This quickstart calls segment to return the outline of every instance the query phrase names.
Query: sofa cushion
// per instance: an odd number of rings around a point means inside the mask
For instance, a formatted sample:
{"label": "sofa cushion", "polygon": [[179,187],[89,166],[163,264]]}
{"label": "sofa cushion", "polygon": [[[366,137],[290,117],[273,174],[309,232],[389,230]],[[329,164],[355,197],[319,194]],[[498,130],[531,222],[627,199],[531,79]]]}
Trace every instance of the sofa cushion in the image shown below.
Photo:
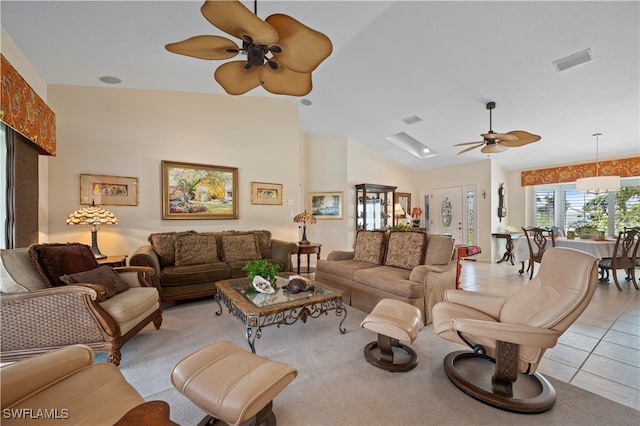
{"label": "sofa cushion", "polygon": [[413,298],[422,297],[424,290],[422,284],[409,280],[410,272],[409,270],[402,268],[387,266],[379,266],[377,267],[355,271],[353,280],[358,283],[379,291],[405,298]]}
{"label": "sofa cushion", "polygon": [[342,260],[332,261],[324,259],[317,260],[317,270],[343,278],[347,280],[353,280],[354,272],[363,269],[374,268],[376,265],[369,263],[352,260]]}
{"label": "sofa cushion", "polygon": [[46,288],[45,283],[34,268],[27,248],[21,248],[17,249],[0,249],[0,292],[5,293],[23,293]]}
{"label": "sofa cushion", "polygon": [[149,315],[160,307],[158,290],[154,287],[133,287],[100,303],[100,306],[112,316],[119,326],[121,334],[125,334],[135,326],[140,323],[142,319]]}
{"label": "sofa cushion", "polygon": [[222,236],[222,245],[225,262],[232,262],[244,260],[253,260],[261,258],[257,248],[255,236],[252,234],[230,235]]}
{"label": "sofa cushion", "polygon": [[190,230],[191,231],[175,232],[155,233],[149,234],[148,240],[153,249],[158,256],[161,266],[165,266],[174,265],[175,261],[175,247],[176,239],[184,235],[191,235],[196,234],[196,231]]}
{"label": "sofa cushion", "polygon": [[195,284],[211,282],[227,279],[231,277],[231,267],[227,264],[219,261],[215,263],[177,267],[173,266],[164,267],[160,278],[163,286],[175,286]]}
{"label": "sofa cushion", "polygon": [[88,283],[100,285],[105,288],[105,298],[108,299],[120,293],[129,289],[128,283],[121,279],[118,274],[109,266],[104,265],[92,270],[71,274],[61,275],[60,280],[66,284],[81,283]]}
{"label": "sofa cushion", "polygon": [[426,256],[424,264],[429,265],[445,265],[451,262],[455,246],[455,241],[451,238],[446,237],[442,235],[431,234],[427,236],[427,243]]}
{"label": "sofa cushion", "polygon": [[354,255],[354,260],[373,264],[377,265],[381,265],[383,260],[385,251],[386,233],[383,231],[375,231],[359,230],[356,236],[355,250]]}
{"label": "sofa cushion", "polygon": [[424,256],[426,241],[426,234],[421,232],[394,231],[390,233],[387,247],[387,251],[384,265],[397,267],[410,270],[422,263]]}
{"label": "sofa cushion", "polygon": [[217,246],[215,237],[210,235],[193,234],[195,235],[183,235],[176,238],[175,245],[175,266],[186,266],[211,263],[219,262],[217,251]]}
{"label": "sofa cushion", "polygon": [[41,244],[31,245],[28,250],[34,267],[42,279],[48,287],[52,287],[66,285],[59,277],[66,274],[72,274],[86,271],[94,269],[99,266],[90,247],[84,244],[76,243],[52,243],[48,244]]}

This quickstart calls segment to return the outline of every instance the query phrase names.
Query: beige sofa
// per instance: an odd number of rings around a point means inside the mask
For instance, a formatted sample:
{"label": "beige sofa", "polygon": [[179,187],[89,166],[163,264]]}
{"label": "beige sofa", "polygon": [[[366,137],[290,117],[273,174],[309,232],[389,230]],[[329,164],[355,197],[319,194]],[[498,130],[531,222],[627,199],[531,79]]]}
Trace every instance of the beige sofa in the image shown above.
{"label": "beige sofa", "polygon": [[[90,247],[79,243],[59,244],[32,245],[29,249],[0,250],[0,358],[2,362],[18,360],[73,344],[85,344],[97,352],[108,352],[108,361],[118,366],[121,358],[121,346],[151,322],[159,329],[162,322],[162,308],[157,290],[146,280],[146,276],[154,273],[153,269],[140,267],[99,268]],[[107,294],[106,287],[98,285],[102,276],[112,279],[115,275],[122,286],[116,294]],[[59,282],[59,277],[66,275],[70,277],[91,275],[95,273],[98,278],[75,281],[72,285]]]}
{"label": "beige sofa", "polygon": [[456,288],[457,259],[454,255],[454,240],[440,235],[428,234],[421,232],[391,231],[393,232],[358,230],[353,251],[334,251],[328,254],[327,258],[318,261],[315,276],[317,281],[333,286],[343,291],[343,301],[359,310],[370,312],[382,298],[390,298],[406,302],[420,308],[424,325],[432,322],[431,308],[443,298],[444,290]]}
{"label": "beige sofa", "polygon": [[108,425],[134,424],[177,425],[169,420],[169,405],[162,401],[153,401],[146,403],[140,394],[127,382],[118,368],[108,363],[93,363],[93,352],[88,346],[75,345],[5,366],[0,369],[1,377],[1,404],[3,425]]}
{"label": "beige sofa", "polygon": [[246,272],[242,271],[242,267],[249,261],[257,259],[264,259],[279,266],[279,271],[292,272],[291,255],[297,252],[296,243],[273,239],[269,230],[255,230],[253,231],[228,231],[199,233],[194,231],[155,233],[148,237],[149,244],[138,248],[130,260],[130,265],[151,267],[156,271],[152,278],[163,302],[214,295],[216,291],[215,283],[221,280],[246,276]]}

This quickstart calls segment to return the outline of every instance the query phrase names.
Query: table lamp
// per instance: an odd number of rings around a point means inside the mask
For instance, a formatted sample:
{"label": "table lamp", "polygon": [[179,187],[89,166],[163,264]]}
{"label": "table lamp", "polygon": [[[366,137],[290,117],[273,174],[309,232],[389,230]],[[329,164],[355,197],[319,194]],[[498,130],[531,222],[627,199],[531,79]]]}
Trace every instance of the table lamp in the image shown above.
{"label": "table lamp", "polygon": [[303,230],[303,234],[302,239],[299,244],[309,245],[311,241],[307,240],[306,231],[306,225],[316,223],[317,219],[313,215],[309,213],[305,210],[304,212],[299,214],[294,217],[293,221],[296,223],[302,223]]}
{"label": "table lamp", "polygon": [[67,225],[92,225],[91,234],[92,238],[92,251],[96,259],[105,259],[107,256],[101,253],[97,244],[97,225],[109,225],[118,224],[118,220],[113,213],[98,206],[97,207],[93,201],[91,206],[84,207],[71,213],[66,220]]}

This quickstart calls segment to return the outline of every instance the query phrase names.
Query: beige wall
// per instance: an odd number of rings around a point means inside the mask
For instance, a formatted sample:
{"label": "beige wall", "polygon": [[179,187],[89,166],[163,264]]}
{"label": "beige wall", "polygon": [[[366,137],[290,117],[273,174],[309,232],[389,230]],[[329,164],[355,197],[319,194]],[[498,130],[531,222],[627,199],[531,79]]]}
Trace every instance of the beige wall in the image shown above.
{"label": "beige wall", "polygon": [[[297,240],[297,230],[290,216],[302,209],[299,198],[299,140],[297,108],[291,103],[281,99],[242,97],[121,89],[61,86],[51,85],[49,89],[49,105],[57,112],[58,130],[58,155],[49,163],[49,240],[90,242],[89,227],[65,225],[65,220],[69,213],[79,208],[79,175],[83,173],[138,177],[140,190],[138,206],[107,206],[119,219],[119,225],[101,227],[99,234],[99,247],[104,254],[132,254],[137,247],[145,243],[150,232],[193,229],[201,231],[237,229],[269,229],[277,239]],[[238,184],[239,220],[163,220],[161,212],[161,160],[238,167]],[[283,183],[284,203],[280,206],[251,205],[250,200],[250,181]]]}

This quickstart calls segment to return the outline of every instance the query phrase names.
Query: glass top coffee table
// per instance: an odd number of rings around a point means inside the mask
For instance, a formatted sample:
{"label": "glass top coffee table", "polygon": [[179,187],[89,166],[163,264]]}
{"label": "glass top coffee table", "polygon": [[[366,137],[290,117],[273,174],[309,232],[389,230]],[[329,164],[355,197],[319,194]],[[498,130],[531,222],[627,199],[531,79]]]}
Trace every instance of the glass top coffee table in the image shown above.
{"label": "glass top coffee table", "polygon": [[347,331],[342,327],[348,313],[342,303],[342,291],[310,279],[295,276],[311,283],[314,287],[312,291],[286,295],[281,288],[289,282],[285,276],[277,276],[277,282],[278,290],[272,294],[255,292],[246,294],[246,289],[253,286],[248,278],[239,278],[220,281],[216,283],[217,291],[215,299],[220,309],[215,313],[218,317],[222,312],[222,303],[228,308],[229,312],[244,322],[246,329],[246,335],[247,341],[253,353],[255,353],[255,339],[261,337],[263,327],[274,325],[280,326],[293,324],[300,320],[306,324],[307,318],[317,318],[321,315],[327,315],[329,311],[335,310],[337,316],[342,318],[339,324],[339,331],[343,334]]}

